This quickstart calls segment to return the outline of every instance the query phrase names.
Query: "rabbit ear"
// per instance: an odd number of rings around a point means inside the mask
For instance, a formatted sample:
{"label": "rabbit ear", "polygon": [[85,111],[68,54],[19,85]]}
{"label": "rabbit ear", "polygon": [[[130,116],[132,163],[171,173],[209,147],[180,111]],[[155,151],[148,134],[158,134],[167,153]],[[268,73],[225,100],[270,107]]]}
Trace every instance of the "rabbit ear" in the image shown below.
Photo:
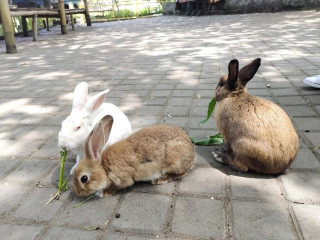
{"label": "rabbit ear", "polygon": [[104,146],[107,141],[108,141],[112,127],[113,123],[113,119],[112,116],[108,115],[104,117],[97,123],[92,131],[89,136],[86,143],[85,153],[88,158],[94,161],[102,162],[101,161],[101,154]]}
{"label": "rabbit ear", "polygon": [[72,110],[81,110],[84,106],[86,102],[88,94],[88,84],[85,82],[81,82],[75,87],[73,97],[73,103]]}
{"label": "rabbit ear", "polygon": [[106,90],[101,92],[95,95],[88,99],[87,103],[85,105],[85,110],[86,110],[90,113],[92,113],[98,109],[101,106],[105,99],[106,95],[110,90],[108,89]]}
{"label": "rabbit ear", "polygon": [[247,83],[247,82],[253,78],[257,71],[260,66],[261,62],[261,60],[262,59],[258,58],[252,61],[241,69],[239,73],[239,78],[240,82],[244,87]]}
{"label": "rabbit ear", "polygon": [[227,81],[229,90],[231,91],[236,89],[237,85],[238,74],[239,64],[238,60],[236,59],[232,60],[231,60],[228,67],[228,79]]}

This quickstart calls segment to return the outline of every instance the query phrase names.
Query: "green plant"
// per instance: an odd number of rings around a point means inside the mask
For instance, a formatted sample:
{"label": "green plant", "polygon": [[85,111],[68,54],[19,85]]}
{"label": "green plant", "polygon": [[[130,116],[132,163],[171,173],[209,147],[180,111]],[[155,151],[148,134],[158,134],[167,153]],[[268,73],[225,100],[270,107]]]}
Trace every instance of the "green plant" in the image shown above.
{"label": "green plant", "polygon": [[[191,137],[190,140],[191,138],[192,143],[197,144],[195,145],[208,146],[215,145],[223,143],[223,136],[220,134],[222,133],[219,133],[206,139],[197,140],[197,139]],[[200,128],[200,124],[203,124],[209,120],[212,115],[213,112],[216,105],[216,98],[214,97],[210,102],[208,106],[207,114],[207,118],[203,120],[198,123],[198,124]]]}

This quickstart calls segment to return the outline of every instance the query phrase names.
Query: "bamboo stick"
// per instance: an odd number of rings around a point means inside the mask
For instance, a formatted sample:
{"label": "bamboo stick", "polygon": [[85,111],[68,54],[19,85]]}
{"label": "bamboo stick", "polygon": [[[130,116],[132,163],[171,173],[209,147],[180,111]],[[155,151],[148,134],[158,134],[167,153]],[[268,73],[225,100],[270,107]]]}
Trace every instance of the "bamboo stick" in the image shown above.
{"label": "bamboo stick", "polygon": [[67,34],[67,30],[66,17],[64,4],[64,0],[59,0],[58,4],[59,6],[60,18],[61,26],[61,30],[62,34]]}
{"label": "bamboo stick", "polygon": [[17,50],[14,35],[14,30],[10,13],[9,7],[8,0],[0,0],[0,11],[1,19],[3,27],[4,35],[6,46],[6,52],[9,53],[17,53]]}

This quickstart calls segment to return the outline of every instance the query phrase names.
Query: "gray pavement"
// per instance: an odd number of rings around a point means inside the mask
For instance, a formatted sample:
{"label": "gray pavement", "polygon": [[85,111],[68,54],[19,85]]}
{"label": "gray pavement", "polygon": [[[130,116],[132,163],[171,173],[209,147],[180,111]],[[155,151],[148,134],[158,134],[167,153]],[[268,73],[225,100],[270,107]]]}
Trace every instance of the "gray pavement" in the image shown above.
{"label": "gray pavement", "polygon": [[[59,35],[59,27],[48,34],[42,30],[39,42],[32,42],[31,38],[17,38],[19,54],[5,55],[4,40],[0,42],[0,239],[128,239],[132,240],[155,239],[320,239],[320,90],[304,86],[301,81],[305,77],[320,74],[320,11],[301,11],[265,14],[193,17],[162,17],[95,24],[91,27],[79,26],[67,35]],[[220,75],[226,73],[228,62],[235,57],[240,60],[240,66],[257,57],[262,58],[262,65],[256,76],[248,85],[250,93],[263,97],[281,105],[291,117],[300,137],[300,151],[295,161],[285,174],[277,177],[237,173],[215,162],[211,154],[213,147],[196,147],[197,161],[195,169],[182,180],[164,185],[154,186],[148,183],[140,183],[109,198],[95,198],[77,208],[72,207],[85,199],[76,196],[69,181],[69,189],[63,193],[60,199],[44,208],[45,201],[56,191],[60,160],[57,137],[61,122],[70,113],[73,88],[79,81],[88,81],[91,93],[100,91],[107,87],[111,89],[106,101],[117,104],[129,117],[135,130],[152,124],[165,123],[174,124],[186,129],[192,137],[203,138],[218,132],[213,118],[200,129],[196,123],[205,117],[207,104],[212,98]],[[73,164],[75,155],[70,154],[67,158],[66,176]],[[120,212],[120,219],[114,216]]]}

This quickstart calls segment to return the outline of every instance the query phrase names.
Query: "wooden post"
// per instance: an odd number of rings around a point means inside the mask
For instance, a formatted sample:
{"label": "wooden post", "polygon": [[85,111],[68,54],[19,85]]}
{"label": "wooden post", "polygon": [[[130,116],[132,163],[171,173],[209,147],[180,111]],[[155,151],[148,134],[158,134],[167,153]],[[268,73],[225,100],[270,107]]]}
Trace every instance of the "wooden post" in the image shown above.
{"label": "wooden post", "polygon": [[89,12],[89,8],[87,0],[82,0],[84,1],[85,15],[87,26],[91,26],[91,20]]}
{"label": "wooden post", "polygon": [[32,17],[32,21],[33,35],[33,41],[37,41],[37,15],[36,14]]}
{"label": "wooden post", "polygon": [[58,4],[59,6],[60,21],[61,23],[61,30],[62,34],[67,34],[67,30],[66,17],[64,4],[64,0],[59,0]]}
{"label": "wooden post", "polygon": [[28,37],[28,28],[26,18],[27,17],[23,17],[22,15],[21,20],[22,18],[22,23],[23,35],[24,37]]}
{"label": "wooden post", "polygon": [[17,53],[17,50],[14,35],[14,30],[10,13],[9,7],[8,0],[0,0],[0,12],[3,29],[6,46],[6,52],[9,53]]}

